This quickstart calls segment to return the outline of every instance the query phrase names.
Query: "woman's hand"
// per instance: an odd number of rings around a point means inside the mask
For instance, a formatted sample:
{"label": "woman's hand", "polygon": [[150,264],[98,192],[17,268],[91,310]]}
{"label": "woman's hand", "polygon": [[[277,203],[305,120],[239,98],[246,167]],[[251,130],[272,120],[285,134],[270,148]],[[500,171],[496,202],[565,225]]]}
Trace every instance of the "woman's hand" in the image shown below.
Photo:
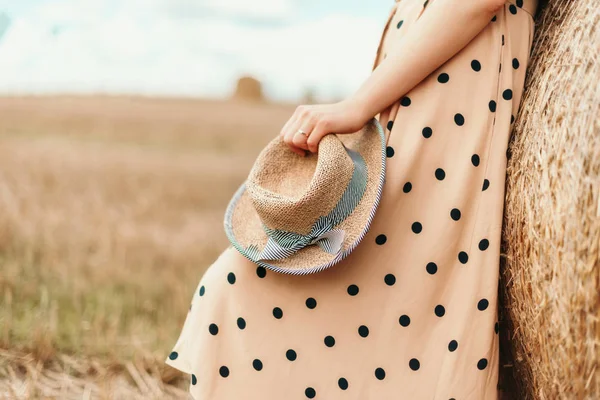
{"label": "woman's hand", "polygon": [[[337,103],[320,105],[302,105],[298,106],[294,113],[281,130],[280,134],[283,138],[284,142],[295,152],[302,156],[306,155],[306,151],[317,152],[318,144],[323,137],[330,133],[342,134],[347,133],[353,133],[361,129],[368,121],[372,116],[366,115],[365,108],[355,96]],[[301,130],[307,134],[305,135],[298,130]]]}

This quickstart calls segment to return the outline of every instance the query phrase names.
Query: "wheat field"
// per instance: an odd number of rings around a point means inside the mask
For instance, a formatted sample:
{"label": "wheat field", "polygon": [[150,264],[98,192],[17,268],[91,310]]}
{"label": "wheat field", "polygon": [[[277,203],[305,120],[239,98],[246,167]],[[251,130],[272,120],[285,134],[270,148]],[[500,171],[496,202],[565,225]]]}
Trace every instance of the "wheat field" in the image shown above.
{"label": "wheat field", "polygon": [[187,378],[162,364],[182,327],[197,280],[228,243],[221,224],[227,202],[244,179],[260,150],[273,138],[293,111],[294,106],[252,102],[93,96],[89,97],[16,97],[0,99],[0,398],[184,398]]}

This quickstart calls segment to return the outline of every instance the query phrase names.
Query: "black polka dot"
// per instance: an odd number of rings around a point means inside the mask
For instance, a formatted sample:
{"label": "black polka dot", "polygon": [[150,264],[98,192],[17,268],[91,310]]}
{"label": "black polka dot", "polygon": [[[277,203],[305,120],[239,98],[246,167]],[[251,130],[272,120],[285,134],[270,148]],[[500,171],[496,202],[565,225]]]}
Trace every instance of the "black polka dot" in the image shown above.
{"label": "black polka dot", "polygon": [[409,367],[413,370],[415,371],[419,369],[420,367],[420,363],[418,359],[414,358],[412,358],[409,362]]}
{"label": "black polka dot", "polygon": [[508,100],[512,99],[512,91],[511,89],[507,89],[503,91],[502,95],[503,99]]}
{"label": "black polka dot", "polygon": [[488,300],[486,299],[482,299],[478,302],[477,306],[478,310],[483,311],[487,309],[489,304]]}
{"label": "black polka dot", "polygon": [[179,354],[175,351],[174,351],[170,353],[169,358],[170,360],[174,360],[177,359],[178,355]]}
{"label": "black polka dot", "polygon": [[516,0],[516,4],[517,6],[522,8],[523,4],[523,0]]}
{"label": "black polka dot", "polygon": [[512,62],[512,66],[514,69],[518,69],[520,65],[518,60],[517,58],[513,58]]}
{"label": "black polka dot", "polygon": [[387,239],[386,235],[382,234],[381,234],[377,236],[375,240],[378,245],[383,245],[387,240]]}
{"label": "black polka dot", "polygon": [[455,123],[459,126],[461,126],[464,124],[465,120],[463,115],[459,113],[457,113],[456,115],[455,113],[454,119]]}
{"label": "black polka dot", "polygon": [[289,361],[293,361],[296,360],[297,356],[297,353],[292,349],[290,349],[286,351],[286,357]]}
{"label": "black polka dot", "polygon": [[254,369],[257,371],[261,371],[263,367],[262,361],[258,359],[254,359],[252,364]]}
{"label": "black polka dot", "polygon": [[432,135],[432,128],[430,127],[424,127],[422,130],[422,135],[426,138],[430,138]]}
{"label": "black polka dot", "polygon": [[384,369],[380,367],[379,367],[375,369],[375,375],[377,379],[382,380],[384,379],[386,374]]}
{"label": "black polka dot", "polygon": [[412,186],[411,182],[406,182],[403,186],[403,192],[406,193],[410,192],[412,188]]}
{"label": "black polka dot", "polygon": [[397,25],[398,30],[402,25],[403,23],[403,20],[400,20]]}
{"label": "black polka dot", "polygon": [[305,389],[305,393],[306,397],[311,399],[315,397],[316,396],[316,392],[314,388],[310,387],[309,387]]}
{"label": "black polka dot", "polygon": [[404,327],[408,326],[410,323],[410,317],[406,315],[402,315],[399,319],[399,324]]}
{"label": "black polka dot", "polygon": [[443,180],[445,177],[445,171],[441,168],[437,168],[435,171],[435,177],[439,180]]}
{"label": "black polka dot", "polygon": [[453,208],[450,213],[451,218],[456,221],[457,221],[460,219],[461,215],[461,213],[459,209],[455,208]]}
{"label": "black polka dot", "polygon": [[393,157],[395,153],[393,147],[389,146],[387,146],[386,151],[386,156],[389,158]]}
{"label": "black polka dot", "polygon": [[395,285],[396,279],[394,275],[390,273],[391,274],[387,274],[384,278],[385,283],[389,286]]}
{"label": "black polka dot", "polygon": [[246,325],[246,321],[241,317],[237,319],[237,325],[239,329],[245,329]]}
{"label": "black polka dot", "polygon": [[349,387],[348,382],[345,378],[341,377],[338,381],[338,385],[340,389],[345,390]]}
{"label": "black polka dot", "polygon": [[502,65],[500,62],[499,67],[499,72],[501,72],[501,69]]}
{"label": "black polka dot", "polygon": [[448,349],[450,352],[454,352],[457,348],[458,346],[458,342],[455,340],[451,340],[448,345]]}
{"label": "black polka dot", "polygon": [[510,4],[509,6],[509,10],[511,13],[511,14],[515,15],[517,13],[517,9],[515,5],[514,4]]}
{"label": "black polka dot", "polygon": [[390,121],[389,120],[387,124],[387,128],[390,132],[391,131],[393,126],[394,122],[395,121],[391,120]]}
{"label": "black polka dot", "polygon": [[191,381],[192,385],[196,385],[197,383],[197,378],[194,373],[193,375],[192,373],[191,377]]}
{"label": "black polka dot", "polygon": [[489,246],[489,240],[487,239],[482,239],[479,243],[478,248],[482,251],[486,250]]}
{"label": "black polka dot", "polygon": [[490,100],[488,104],[489,109],[491,112],[495,112],[496,110],[496,102],[494,100]]}
{"label": "black polka dot", "polygon": [[480,158],[479,155],[475,154],[473,154],[471,158],[471,161],[474,166],[478,166],[480,162]]}
{"label": "black polka dot", "polygon": [[349,295],[353,296],[357,295],[359,291],[359,287],[357,285],[353,284],[349,286],[348,285],[347,291]]}
{"label": "black polka dot", "polygon": [[514,122],[515,118],[514,114],[513,116],[512,114],[511,117],[510,123],[512,124]]}
{"label": "black polka dot", "polygon": [[227,277],[227,281],[231,284],[234,284],[236,281],[236,277],[234,273],[232,272],[230,272]]}
{"label": "black polka dot", "polygon": [[497,18],[495,14],[491,20],[493,22],[494,22],[498,19]]}
{"label": "black polka dot", "polygon": [[459,261],[463,264],[466,264],[468,260],[468,254],[464,251],[460,251],[458,255],[458,257]]}
{"label": "black polka dot", "polygon": [[489,183],[490,183],[488,179],[484,179],[484,181],[482,187],[482,191],[484,191],[489,187]]}
{"label": "black polka dot", "polygon": [[502,41],[502,45],[506,44],[505,43],[504,39],[504,35],[503,33],[501,37]]}
{"label": "black polka dot", "polygon": [[219,370],[220,375],[223,377],[228,377],[229,375],[229,369],[225,366],[221,366]]}
{"label": "black polka dot", "polygon": [[201,286],[199,292],[199,296],[204,296],[205,292],[205,286]]}
{"label": "black polka dot", "polygon": [[263,278],[265,277],[267,272],[265,267],[259,266],[258,266],[256,270],[256,273],[259,278]]}
{"label": "black polka dot", "polygon": [[435,262],[429,262],[426,266],[426,270],[429,274],[433,274],[432,275],[436,273],[438,268]]}
{"label": "black polka dot", "polygon": [[307,299],[305,303],[308,308],[310,309],[314,309],[317,305],[316,299],[315,299],[311,297]]}
{"label": "black polka dot", "polygon": [[439,73],[437,80],[441,83],[447,83],[449,80],[449,75],[446,73],[441,73],[440,75]]}
{"label": "black polka dot", "polygon": [[483,358],[479,360],[477,364],[477,368],[480,370],[482,370],[486,368],[488,363],[487,359]]}
{"label": "black polka dot", "polygon": [[409,106],[411,103],[411,99],[407,96],[403,96],[401,99],[400,104],[403,106]]}
{"label": "black polka dot", "polygon": [[327,336],[324,338],[324,342],[327,347],[333,347],[335,344],[335,340],[333,336]]}
{"label": "black polka dot", "polygon": [[211,323],[209,326],[209,333],[214,336],[218,334],[218,327],[215,323]]}
{"label": "black polka dot", "polygon": [[436,316],[441,317],[445,315],[445,308],[441,305],[437,305],[434,310]]}
{"label": "black polka dot", "polygon": [[363,325],[362,325],[358,328],[358,332],[360,336],[364,338],[368,336],[369,334],[369,330],[367,326]]}
{"label": "black polka dot", "polygon": [[494,330],[497,335],[499,332],[499,323],[497,322],[495,322],[494,326]]}
{"label": "black polka dot", "polygon": [[281,319],[283,317],[283,313],[281,308],[277,307],[276,306],[273,310],[273,316],[277,319]]}
{"label": "black polka dot", "polygon": [[471,61],[471,68],[475,71],[480,71],[481,69],[481,65],[479,61],[475,59]]}
{"label": "black polka dot", "polygon": [[411,228],[413,232],[418,234],[419,233],[422,231],[422,224],[419,222],[414,222],[411,226]]}

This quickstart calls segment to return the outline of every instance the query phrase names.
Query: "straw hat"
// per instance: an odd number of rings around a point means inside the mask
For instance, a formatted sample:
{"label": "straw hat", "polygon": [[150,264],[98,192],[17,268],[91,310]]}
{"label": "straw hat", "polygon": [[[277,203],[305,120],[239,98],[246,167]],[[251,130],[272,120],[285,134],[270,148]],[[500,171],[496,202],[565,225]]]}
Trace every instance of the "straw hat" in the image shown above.
{"label": "straw hat", "polygon": [[238,188],[227,207],[224,220],[225,232],[232,245],[247,258],[259,265],[276,272],[299,275],[319,272],[334,265],[347,256],[356,247],[367,232],[379,203],[385,178],[386,144],[384,132],[378,120],[373,117],[361,130],[350,134],[327,134],[320,140],[317,153],[309,153],[304,158],[293,152],[279,135],[260,152],[245,182]]}

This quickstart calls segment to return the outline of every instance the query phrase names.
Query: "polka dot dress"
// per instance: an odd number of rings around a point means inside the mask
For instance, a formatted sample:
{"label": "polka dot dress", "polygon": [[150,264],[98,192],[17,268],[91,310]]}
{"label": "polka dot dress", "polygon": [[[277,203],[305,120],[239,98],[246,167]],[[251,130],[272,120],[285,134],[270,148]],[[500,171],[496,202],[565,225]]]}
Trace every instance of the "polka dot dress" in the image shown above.
{"label": "polka dot dress", "polygon": [[[351,255],[332,268],[316,274],[304,276],[283,275],[255,265],[230,246],[219,255],[200,280],[180,336],[165,363],[190,374],[190,392],[195,400],[300,400],[304,399],[351,400],[413,399],[496,400],[498,396],[499,325],[497,307],[500,250],[508,140],[521,97],[532,39],[537,0],[507,1],[485,28],[464,48],[378,116],[386,132],[387,148],[386,180],[380,205],[367,235]],[[375,65],[385,58],[386,53],[437,0],[402,0],[394,5],[380,42]]]}

